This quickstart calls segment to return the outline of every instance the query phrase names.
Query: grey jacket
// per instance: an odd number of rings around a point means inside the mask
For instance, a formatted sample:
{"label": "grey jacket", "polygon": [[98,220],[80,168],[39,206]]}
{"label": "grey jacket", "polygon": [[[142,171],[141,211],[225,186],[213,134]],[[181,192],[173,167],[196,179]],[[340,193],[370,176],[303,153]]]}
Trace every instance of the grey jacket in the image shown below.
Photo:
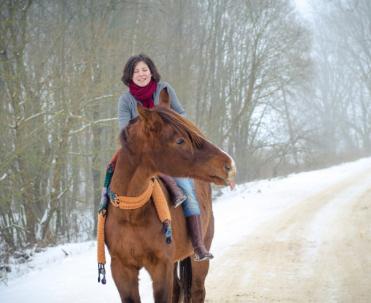
{"label": "grey jacket", "polygon": [[[138,115],[137,106],[137,102],[142,103],[133,97],[129,91],[127,91],[122,95],[121,95],[118,101],[118,116],[120,131],[128,125],[129,121],[137,117]],[[166,82],[159,81],[157,85],[157,88],[154,94],[154,104],[157,105],[159,104],[159,97],[160,93],[163,88],[167,88],[169,94],[170,100],[170,104],[172,109],[181,115],[185,116],[185,111],[182,106],[177,97],[174,89]]]}

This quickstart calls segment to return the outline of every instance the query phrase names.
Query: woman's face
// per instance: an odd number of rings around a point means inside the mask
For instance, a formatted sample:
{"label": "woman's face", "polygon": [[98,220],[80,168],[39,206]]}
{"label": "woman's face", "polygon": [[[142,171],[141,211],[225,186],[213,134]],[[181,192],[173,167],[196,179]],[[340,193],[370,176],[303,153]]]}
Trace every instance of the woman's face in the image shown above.
{"label": "woman's face", "polygon": [[137,85],[141,87],[148,85],[151,80],[152,75],[150,70],[148,66],[145,62],[141,61],[135,65],[134,72],[132,78],[133,82]]}

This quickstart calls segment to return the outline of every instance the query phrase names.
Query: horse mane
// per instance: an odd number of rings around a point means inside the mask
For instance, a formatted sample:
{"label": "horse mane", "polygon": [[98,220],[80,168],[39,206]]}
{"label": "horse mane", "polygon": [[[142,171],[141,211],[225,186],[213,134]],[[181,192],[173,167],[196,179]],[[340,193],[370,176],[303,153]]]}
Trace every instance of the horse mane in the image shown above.
{"label": "horse mane", "polygon": [[197,148],[201,148],[204,141],[207,140],[201,132],[198,127],[194,125],[191,121],[176,113],[172,110],[163,107],[159,107],[155,109],[164,122],[168,124],[172,127],[184,137],[189,140],[193,147]]}
{"label": "horse mane", "polygon": [[[204,141],[207,140],[198,128],[193,123],[182,116],[174,112],[173,110],[162,107],[156,107],[150,111],[154,111],[159,114],[160,118],[166,123],[172,127],[183,136],[186,140],[190,142],[193,147],[198,149],[201,148]],[[120,135],[120,141],[122,146],[127,146],[128,134],[128,128],[140,119],[137,117],[132,119],[129,123],[125,128],[121,130]]]}

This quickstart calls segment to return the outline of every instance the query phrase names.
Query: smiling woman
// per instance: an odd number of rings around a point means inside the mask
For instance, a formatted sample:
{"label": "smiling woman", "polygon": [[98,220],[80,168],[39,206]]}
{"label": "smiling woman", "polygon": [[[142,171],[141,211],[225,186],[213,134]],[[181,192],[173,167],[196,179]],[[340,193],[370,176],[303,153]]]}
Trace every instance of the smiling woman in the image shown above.
{"label": "smiling woman", "polygon": [[169,98],[170,108],[172,109],[181,115],[185,117],[185,112],[173,88],[167,82],[161,81],[161,77],[153,61],[147,56],[143,54],[130,57],[125,65],[121,81],[130,89],[119,98],[118,107],[119,124],[120,130],[126,127],[131,120],[138,116],[137,104],[140,104],[147,108],[152,108],[160,103],[160,93],[165,90]]}
{"label": "smiling woman", "polygon": [[147,64],[142,61],[141,61],[136,64],[133,75],[132,80],[137,86],[144,87],[148,85],[151,80],[151,71],[147,65]]}

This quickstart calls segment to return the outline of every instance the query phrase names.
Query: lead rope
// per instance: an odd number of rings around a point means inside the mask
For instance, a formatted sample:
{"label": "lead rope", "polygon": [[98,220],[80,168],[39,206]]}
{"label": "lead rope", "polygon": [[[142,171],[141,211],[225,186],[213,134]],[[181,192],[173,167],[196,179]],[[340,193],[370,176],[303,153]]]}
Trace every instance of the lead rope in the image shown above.
{"label": "lead rope", "polygon": [[109,187],[112,178],[117,157],[117,151],[109,164],[107,168],[104,182],[104,186],[102,190],[100,206],[98,211],[97,232],[97,249],[98,271],[98,283],[106,284],[106,275],[105,266],[106,262],[105,255],[105,248],[104,229],[107,212],[107,210],[109,199],[108,195]]}
{"label": "lead rope", "polygon": [[[109,189],[115,166],[117,157],[117,153],[116,153],[107,168],[103,189],[102,189],[100,206],[98,211],[97,234],[97,248],[98,270],[98,283],[106,284],[106,273],[105,266],[106,262],[105,253],[105,247],[104,230],[107,213],[108,203],[112,195],[114,195]],[[152,195],[155,207],[160,220],[163,225],[163,232],[165,236],[165,242],[169,245],[172,241],[172,237],[171,218],[166,199],[159,183],[156,178],[153,180],[154,184]]]}

